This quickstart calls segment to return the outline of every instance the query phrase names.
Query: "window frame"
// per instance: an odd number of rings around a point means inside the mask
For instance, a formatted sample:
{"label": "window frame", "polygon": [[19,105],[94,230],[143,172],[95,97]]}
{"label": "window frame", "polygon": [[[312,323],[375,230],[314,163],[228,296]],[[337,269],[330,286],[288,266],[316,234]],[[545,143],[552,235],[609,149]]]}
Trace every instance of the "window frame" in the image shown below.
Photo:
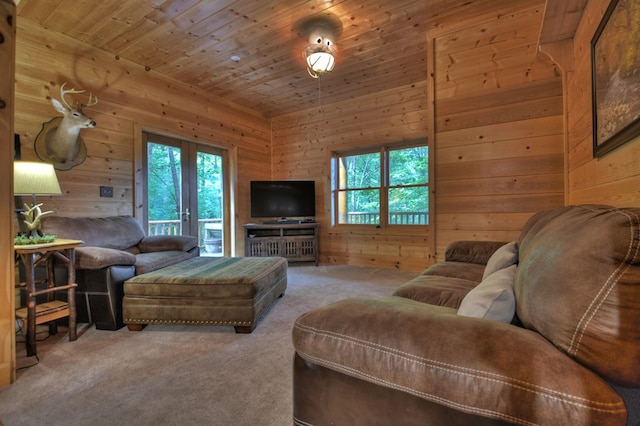
{"label": "window frame", "polygon": [[[412,235],[428,230],[432,221],[432,159],[432,154],[427,138],[421,138],[406,141],[381,144],[351,149],[334,150],[331,154],[331,200],[330,207],[332,232],[340,233],[367,234]],[[428,194],[428,209],[427,224],[408,225],[404,224],[390,224],[388,214],[388,201],[389,189],[398,188],[410,188],[413,187],[426,187]],[[389,186],[390,158],[389,152],[414,147],[426,147],[428,151],[428,169],[426,184],[402,185]],[[380,190],[380,224],[355,224],[339,223],[339,211],[338,207],[340,194],[363,189],[369,189]],[[381,162],[380,173],[380,186],[367,188],[348,188],[340,189],[339,180],[339,162],[341,158],[357,155],[369,154],[372,153],[379,153]]]}

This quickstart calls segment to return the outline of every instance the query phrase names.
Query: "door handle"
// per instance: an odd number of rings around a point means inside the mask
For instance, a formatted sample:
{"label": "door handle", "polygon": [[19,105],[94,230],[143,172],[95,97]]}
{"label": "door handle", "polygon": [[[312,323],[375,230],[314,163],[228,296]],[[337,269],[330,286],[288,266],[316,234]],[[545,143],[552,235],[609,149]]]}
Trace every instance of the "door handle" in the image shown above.
{"label": "door handle", "polygon": [[182,212],[183,223],[184,222],[190,222],[190,212],[188,208],[187,207],[184,212]]}

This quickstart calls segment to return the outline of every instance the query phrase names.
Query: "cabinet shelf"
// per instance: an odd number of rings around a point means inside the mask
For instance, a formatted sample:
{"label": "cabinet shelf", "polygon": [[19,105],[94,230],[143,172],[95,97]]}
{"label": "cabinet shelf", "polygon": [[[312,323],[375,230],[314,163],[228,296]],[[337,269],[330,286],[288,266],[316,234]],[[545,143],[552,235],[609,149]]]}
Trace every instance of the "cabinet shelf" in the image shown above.
{"label": "cabinet shelf", "polygon": [[300,224],[245,224],[245,256],[252,257],[279,256],[286,258],[290,262],[314,262],[318,264],[318,223],[302,223]]}

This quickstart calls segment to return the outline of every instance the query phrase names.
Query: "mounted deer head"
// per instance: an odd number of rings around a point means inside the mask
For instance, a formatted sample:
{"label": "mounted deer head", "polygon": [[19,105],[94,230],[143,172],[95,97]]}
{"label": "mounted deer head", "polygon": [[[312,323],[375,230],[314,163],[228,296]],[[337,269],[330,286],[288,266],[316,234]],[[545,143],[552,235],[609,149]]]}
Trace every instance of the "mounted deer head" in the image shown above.
{"label": "mounted deer head", "polygon": [[92,119],[83,114],[83,108],[98,104],[98,99],[91,94],[86,104],[77,104],[76,108],[72,107],[66,99],[67,94],[85,93],[83,90],[69,89],[65,91],[65,82],[60,89],[61,102],[54,98],[51,99],[52,104],[56,110],[62,114],[63,118],[57,117],[44,124],[40,133],[36,138],[35,144],[36,152],[42,160],[53,163],[55,168],[61,170],[68,170],[83,162],[86,157],[86,147],[79,135],[80,130],[84,128],[93,128],[97,125]]}

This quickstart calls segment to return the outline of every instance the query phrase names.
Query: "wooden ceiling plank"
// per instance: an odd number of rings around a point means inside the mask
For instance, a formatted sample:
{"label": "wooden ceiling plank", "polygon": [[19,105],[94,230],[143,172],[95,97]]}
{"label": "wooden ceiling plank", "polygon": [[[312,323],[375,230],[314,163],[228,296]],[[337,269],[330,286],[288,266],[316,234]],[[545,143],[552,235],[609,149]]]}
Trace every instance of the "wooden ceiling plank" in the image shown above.
{"label": "wooden ceiling plank", "polygon": [[[128,12],[129,16],[122,16],[121,21],[131,21],[131,25],[123,32],[111,34],[113,35],[101,45],[102,48],[115,53],[119,53],[124,50],[128,46],[148,36],[150,32],[163,22],[168,21],[182,9],[176,7],[172,7],[171,2],[162,2],[162,0],[155,0],[155,2],[150,8],[140,8],[138,13]],[[134,2],[123,2],[131,7],[138,4]],[[130,16],[138,16],[139,12],[144,15],[136,19]],[[127,13],[127,9],[123,9],[123,14]],[[200,0],[190,0],[194,2]]]}
{"label": "wooden ceiling plank", "polygon": [[[24,18],[41,24],[46,21],[53,26],[44,28],[62,32],[85,43],[85,49],[79,44],[74,47],[82,50],[83,66],[114,68],[114,57],[121,59],[117,66],[129,73],[155,72],[171,80],[182,82],[194,95],[207,93],[265,116],[284,114],[304,106],[317,104],[320,84],[323,105],[341,100],[346,102],[376,90],[391,91],[395,88],[426,81],[426,30],[432,28],[430,12],[436,10],[449,19],[458,19],[460,10],[470,10],[478,16],[497,19],[495,6],[505,13],[513,12],[524,5],[542,4],[543,0],[430,0],[365,1],[343,0],[271,0],[267,2],[247,0],[102,0],[100,4],[87,0],[37,0],[43,7],[32,6],[35,0],[23,0]],[[336,43],[338,50],[336,70],[318,82],[307,75],[301,53],[307,43],[296,31],[295,23],[315,13],[333,13],[341,19],[343,31]],[[102,76],[83,83],[102,84]],[[231,62],[231,55],[240,55],[240,62]],[[94,51],[92,45],[108,53]],[[408,118],[397,117],[398,123]]]}
{"label": "wooden ceiling plank", "polygon": [[110,19],[99,18],[94,21],[94,25],[85,41],[90,44],[104,49],[107,44],[111,43],[113,39],[124,33],[128,33],[131,28],[139,25],[144,22],[149,10],[153,10],[158,7],[162,0],[155,0],[152,2],[147,0],[143,2],[122,2],[115,7],[108,15]]}
{"label": "wooden ceiling plank", "polygon": [[[320,97],[323,103],[334,103],[365,95],[374,90],[391,90],[399,85],[410,84],[420,81],[411,76],[404,67],[399,65],[395,72],[390,72],[377,74],[373,72],[362,76],[349,85],[339,85],[333,86],[331,80],[335,78],[339,82],[343,78],[338,74],[324,77],[318,90],[318,83],[314,81],[317,85],[309,90],[301,88],[295,90],[291,87],[290,78],[284,78],[279,81],[270,83],[270,89],[275,92],[284,92],[292,98],[297,99],[298,104],[303,104],[312,107],[317,104]],[[249,100],[239,97],[244,96],[245,92],[240,93],[221,93],[224,97],[240,103]],[[311,78],[304,72],[301,82]],[[426,80],[426,66],[424,66],[424,75],[421,80]],[[264,94],[254,93],[259,96],[264,98]],[[282,110],[276,103],[273,107]],[[418,57],[409,59],[421,60]],[[245,91],[250,95],[250,91]]]}
{"label": "wooden ceiling plank", "polygon": [[171,18],[177,31],[181,32],[186,31],[195,33],[194,28],[203,23],[210,21],[219,22],[233,5],[237,4],[237,0],[218,0],[206,2],[198,1],[193,1],[193,6],[179,14],[177,14]]}
{"label": "wooden ceiling plank", "polygon": [[189,36],[176,28],[176,18],[205,3],[209,8],[219,2],[209,2],[203,3],[203,0],[169,0],[156,7],[147,8],[147,12],[134,24],[125,31],[112,37],[108,42],[104,43],[104,48],[117,51],[120,56],[130,59],[134,58],[136,63],[147,66],[140,58],[146,58],[144,52],[153,49],[153,47],[171,45],[177,38]]}
{"label": "wooden ceiling plank", "polygon": [[[267,28],[267,25],[259,26],[254,20],[239,12],[243,2],[228,1],[227,7],[218,9],[204,19],[198,21],[191,15],[187,13],[174,20],[174,28],[166,35],[167,39],[172,39],[172,49],[177,51],[194,52],[203,52],[209,44],[217,45],[224,40],[234,40],[235,45],[246,44],[240,41],[253,27]],[[265,16],[264,20],[270,22],[274,6],[267,2],[263,2],[258,9],[253,3],[252,8],[258,15],[264,11]],[[161,54],[159,60],[144,64],[156,69],[160,64],[166,64],[166,58]],[[186,31],[189,37],[178,38],[174,32]],[[139,49],[145,51],[149,49],[149,45],[142,45]],[[123,56],[134,56],[124,51]],[[287,8],[293,7],[289,2]],[[206,14],[199,10],[201,16]],[[261,33],[263,39],[268,37]],[[309,3],[302,1],[300,5]],[[211,8],[208,2],[206,7]]]}
{"label": "wooden ceiling plank", "polygon": [[[276,42],[280,39],[271,31],[268,24],[261,24],[254,19],[242,14],[237,10],[231,8],[219,10],[218,16],[211,16],[207,19],[187,28],[188,36],[173,41],[172,47],[174,51],[183,53],[167,60],[165,55],[160,55],[155,61],[144,64],[153,68],[168,70],[177,69],[183,69],[177,62],[181,60],[190,61],[193,57],[196,62],[200,57],[206,55],[220,55],[225,59],[238,54],[242,57],[249,57],[255,49],[280,49],[281,45],[269,46],[269,43]],[[259,17],[264,11],[265,22],[271,22],[267,13],[272,13],[274,7],[267,2],[253,12]],[[148,51],[148,47],[140,46],[142,50]],[[304,5],[309,2],[302,1],[298,5]],[[201,66],[198,61],[195,66]],[[288,8],[294,7],[289,4]],[[223,54],[222,50],[228,52]]]}
{"label": "wooden ceiling plank", "polygon": [[540,31],[539,44],[543,45],[549,43],[573,38],[587,1],[588,0],[547,0],[544,15],[544,20]]}
{"label": "wooden ceiling plank", "polygon": [[29,18],[40,25],[44,25],[50,17],[55,11],[65,0],[22,0],[17,7],[18,16],[29,16]]}
{"label": "wooden ceiling plank", "polygon": [[[175,58],[184,57],[184,51],[198,49],[198,44],[202,42],[202,37],[197,37],[194,33],[188,32],[178,32],[173,22],[156,27],[148,34],[143,38],[128,44],[121,52],[122,56],[153,69],[157,69],[163,66],[168,66],[168,69],[172,69],[171,62]],[[208,36],[215,39],[215,30],[223,27],[229,24],[223,19],[213,21],[209,21],[205,24],[213,31]],[[221,11],[221,18],[224,18],[228,11]],[[174,53],[171,55],[166,55],[169,49]],[[153,39],[153,43],[149,43],[149,38]]]}
{"label": "wooden ceiling plank", "polygon": [[[422,55],[426,55],[426,45],[415,43],[408,45],[404,39],[400,39],[382,46],[372,44],[358,52],[360,58],[367,57],[366,52],[375,52],[376,56],[367,63],[363,63],[362,59],[354,61],[350,54],[350,50],[346,50],[338,55],[336,69],[343,75],[349,73],[349,69],[359,73],[362,68],[378,67],[382,61],[403,62],[409,53],[419,51]],[[243,72],[239,78],[243,79],[243,84],[249,84],[253,82],[264,83],[276,78],[292,66],[289,56],[263,64],[253,61],[249,64],[243,63],[242,65],[245,69],[248,67],[252,68],[252,72]],[[174,75],[179,79],[186,77],[181,73],[188,74],[195,73],[201,81],[210,79],[206,77],[215,75],[215,64],[205,67],[193,59],[190,63],[180,62],[181,71]],[[304,64],[301,58],[295,58],[298,69],[304,70]],[[216,81],[224,85],[225,81],[215,77]],[[204,88],[208,86],[193,82]],[[202,71],[192,70],[195,66]]]}
{"label": "wooden ceiling plank", "polygon": [[[286,40],[282,41],[273,33],[269,33],[265,25],[255,25],[251,21],[235,19],[224,32],[214,37],[209,34],[203,44],[198,38],[192,37],[174,41],[173,45],[174,51],[184,51],[187,58],[198,56],[213,46],[215,50],[211,53],[220,54],[226,59],[242,51],[244,57],[257,54],[259,49],[268,50],[283,48],[290,45],[290,41]],[[153,68],[158,68],[168,71],[174,67],[181,70],[185,68],[160,53],[157,61],[144,64]],[[193,35],[207,32],[203,30],[191,27],[188,32]],[[291,28],[290,19],[275,22],[286,22],[277,28]],[[389,12],[383,12],[380,16],[388,16]],[[304,41],[300,40],[300,50],[304,45]],[[265,10],[271,10],[273,6],[266,6]],[[201,66],[195,58],[195,66]],[[254,34],[256,35],[256,39],[249,38]],[[271,43],[276,43],[276,46],[271,46]],[[196,43],[198,47],[191,47]],[[129,56],[125,52],[123,56]]]}
{"label": "wooden ceiling plank", "polygon": [[439,37],[436,41],[436,49],[454,52],[468,50],[472,50],[483,46],[500,43],[507,40],[519,39],[531,43],[529,32],[540,28],[542,16],[540,8],[532,8],[514,15],[512,14],[502,18],[502,22],[500,26],[493,25],[489,22],[465,29],[465,31],[453,33],[447,36]]}

